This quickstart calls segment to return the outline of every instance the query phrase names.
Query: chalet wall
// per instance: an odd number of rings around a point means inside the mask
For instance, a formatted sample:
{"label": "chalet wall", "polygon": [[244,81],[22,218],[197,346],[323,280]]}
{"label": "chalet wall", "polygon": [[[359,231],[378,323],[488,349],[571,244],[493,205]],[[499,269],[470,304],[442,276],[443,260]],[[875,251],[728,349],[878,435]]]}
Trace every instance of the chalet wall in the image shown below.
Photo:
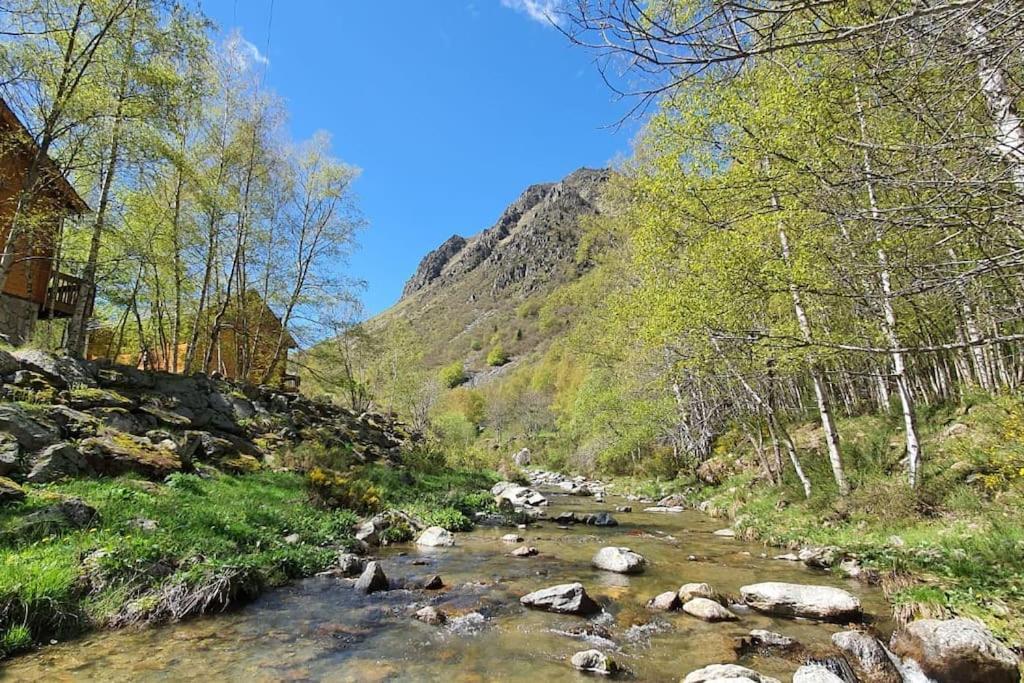
{"label": "chalet wall", "polygon": [[0,294],[0,338],[10,344],[17,346],[26,343],[32,336],[38,313],[38,307],[35,303],[2,294]]}

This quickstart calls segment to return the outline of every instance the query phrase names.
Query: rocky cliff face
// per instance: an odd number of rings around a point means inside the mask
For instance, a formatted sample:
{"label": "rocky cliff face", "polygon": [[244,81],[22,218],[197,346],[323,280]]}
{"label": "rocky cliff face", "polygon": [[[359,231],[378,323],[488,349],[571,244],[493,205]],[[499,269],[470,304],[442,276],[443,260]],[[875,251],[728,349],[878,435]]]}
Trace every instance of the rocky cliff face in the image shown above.
{"label": "rocky cliff face", "polygon": [[[468,239],[455,235],[425,257],[413,277],[407,282],[403,291],[403,300],[423,290],[451,287],[467,279],[470,274],[483,276],[489,293],[496,296],[515,286],[527,294],[552,279],[559,270],[576,270],[575,254],[580,234],[579,221],[581,217],[599,212],[601,190],[610,176],[609,170],[580,169],[559,182],[533,185],[526,189],[518,199],[505,210],[493,226]],[[471,292],[469,296],[477,296],[482,292]]]}

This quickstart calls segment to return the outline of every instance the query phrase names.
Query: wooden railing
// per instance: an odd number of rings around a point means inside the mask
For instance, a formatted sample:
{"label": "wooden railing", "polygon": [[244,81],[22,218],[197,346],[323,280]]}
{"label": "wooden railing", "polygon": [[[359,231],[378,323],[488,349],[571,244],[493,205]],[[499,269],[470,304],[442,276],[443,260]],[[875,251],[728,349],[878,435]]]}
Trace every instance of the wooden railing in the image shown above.
{"label": "wooden railing", "polygon": [[[40,318],[63,318],[72,316],[86,280],[63,273],[54,273],[47,293],[46,302],[40,313]],[[87,293],[88,300],[86,302],[85,317],[92,316],[95,290],[91,284],[84,289]]]}

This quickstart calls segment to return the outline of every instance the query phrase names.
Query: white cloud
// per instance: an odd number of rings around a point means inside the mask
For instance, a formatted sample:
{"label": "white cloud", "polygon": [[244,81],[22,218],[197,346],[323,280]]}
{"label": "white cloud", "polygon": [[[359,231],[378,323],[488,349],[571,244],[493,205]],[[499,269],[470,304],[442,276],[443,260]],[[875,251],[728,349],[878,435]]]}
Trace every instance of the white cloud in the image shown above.
{"label": "white cloud", "polygon": [[235,28],[230,33],[224,43],[225,52],[235,67],[241,70],[248,70],[256,65],[264,66],[269,64],[269,58],[265,55],[252,43],[243,37],[241,29]]}
{"label": "white cloud", "polygon": [[548,25],[560,23],[560,18],[557,11],[561,8],[562,0],[500,0],[502,6],[506,7],[525,14],[535,21]]}

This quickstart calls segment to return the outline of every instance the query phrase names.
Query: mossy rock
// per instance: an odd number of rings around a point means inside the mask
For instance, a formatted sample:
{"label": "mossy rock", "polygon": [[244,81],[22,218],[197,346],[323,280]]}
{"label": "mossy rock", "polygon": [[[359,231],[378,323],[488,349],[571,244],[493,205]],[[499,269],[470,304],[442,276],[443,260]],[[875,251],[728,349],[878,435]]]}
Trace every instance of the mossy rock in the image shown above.
{"label": "mossy rock", "polygon": [[220,469],[231,474],[249,474],[257,472],[263,469],[263,463],[255,457],[248,455],[241,454],[235,457],[223,460],[218,464]]}
{"label": "mossy rock", "polygon": [[24,500],[26,496],[25,490],[14,481],[6,477],[0,477],[0,505],[20,502]]}
{"label": "mossy rock", "polygon": [[135,473],[152,480],[162,479],[171,473],[182,470],[182,462],[174,451],[155,445],[148,439],[118,432],[112,432],[101,436],[84,439],[79,443],[79,448],[92,470],[99,474],[113,476],[128,473]]}

